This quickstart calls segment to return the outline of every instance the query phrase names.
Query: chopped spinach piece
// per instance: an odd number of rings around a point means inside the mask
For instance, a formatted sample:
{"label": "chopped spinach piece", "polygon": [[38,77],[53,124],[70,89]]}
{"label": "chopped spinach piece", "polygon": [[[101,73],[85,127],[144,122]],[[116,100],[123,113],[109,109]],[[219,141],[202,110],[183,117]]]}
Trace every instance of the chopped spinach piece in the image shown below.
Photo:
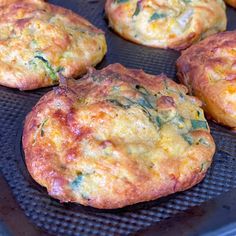
{"label": "chopped spinach piece", "polygon": [[48,120],[49,119],[45,119],[40,126],[40,136],[43,137],[44,135],[44,126]]}
{"label": "chopped spinach piece", "polygon": [[135,88],[135,89],[141,93],[141,94],[145,95],[149,95],[150,97],[150,94],[146,88],[140,85],[136,85]]}
{"label": "chopped spinach piece", "polygon": [[140,1],[138,1],[136,7],[135,11],[133,15],[134,16],[136,16],[140,13],[141,7]]}
{"label": "chopped spinach piece", "polygon": [[72,190],[75,190],[79,188],[83,179],[83,175],[80,171],[80,174],[79,172],[77,176],[70,184],[70,188],[71,186]]}
{"label": "chopped spinach piece", "polygon": [[115,2],[119,4],[120,3],[125,3],[129,1],[130,0],[115,0]]}
{"label": "chopped spinach piece", "polygon": [[201,114],[199,110],[197,110],[197,117],[199,118]]}
{"label": "chopped spinach piece", "polygon": [[159,13],[156,12],[150,17],[149,21],[154,21],[160,19],[165,18],[167,15],[163,13]]}
{"label": "chopped spinach piece", "polygon": [[194,130],[197,129],[208,129],[207,122],[206,121],[198,120],[191,120],[192,127]]}
{"label": "chopped spinach piece", "polygon": [[156,122],[159,127],[161,127],[163,123],[160,117],[158,115],[156,118]]}
{"label": "chopped spinach piece", "polygon": [[149,99],[151,96],[151,94],[149,94],[148,90],[142,86],[138,85],[136,85],[135,88],[141,95],[142,97],[137,100],[137,102],[140,106],[145,107],[150,109],[154,109],[154,108],[149,100]]}
{"label": "chopped spinach piece", "polygon": [[107,99],[107,101],[113,104],[122,108],[126,109],[130,108],[130,106],[128,103],[127,105],[123,104],[119,101],[115,99]]}
{"label": "chopped spinach piece", "polygon": [[191,135],[187,134],[182,134],[182,138],[183,137],[185,141],[189,143],[189,145],[191,145],[195,142],[194,141]]}
{"label": "chopped spinach piece", "polygon": [[151,109],[153,109],[152,105],[151,104],[148,100],[143,97],[142,97],[138,99],[137,102],[140,106]]}

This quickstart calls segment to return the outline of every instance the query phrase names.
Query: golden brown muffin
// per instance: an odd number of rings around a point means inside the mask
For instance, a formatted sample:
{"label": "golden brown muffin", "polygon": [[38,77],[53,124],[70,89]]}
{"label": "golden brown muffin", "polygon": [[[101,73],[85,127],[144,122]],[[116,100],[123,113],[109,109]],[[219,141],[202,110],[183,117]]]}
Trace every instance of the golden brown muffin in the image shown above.
{"label": "golden brown muffin", "polygon": [[[14,3],[17,2],[19,2],[19,0],[0,0],[0,6],[1,6]],[[21,0],[21,2],[42,2],[45,0]]]}
{"label": "golden brown muffin", "polygon": [[225,2],[233,7],[235,7],[236,9],[236,0],[225,0]]}
{"label": "golden brown muffin", "polygon": [[124,38],[140,44],[154,47],[163,48],[183,49],[189,46],[193,43],[212,34],[226,29],[226,22],[225,5],[223,0],[167,0],[107,0],[105,8],[111,27]]}
{"label": "golden brown muffin", "polygon": [[27,167],[33,178],[41,185],[47,188],[49,194],[63,202],[77,202],[82,204],[104,209],[118,208],[139,202],[152,200],[175,192],[182,191],[191,187],[203,179],[210,164],[215,150],[215,146],[198,99],[186,95],[187,90],[185,86],[177,84],[163,75],[157,76],[146,74],[140,70],[130,70],[118,64],[114,64],[100,71],[90,70],[88,74],[78,81],[72,80],[63,83],[57,88],[43,96],[26,118],[23,136],[23,145]]}
{"label": "golden brown muffin", "polygon": [[106,45],[104,33],[96,28],[87,21],[69,10],[49,4],[39,0],[18,1],[9,1],[9,5],[6,1],[0,1],[0,84],[5,86],[27,90],[53,85],[58,83],[58,75],[59,70],[65,77],[75,77],[86,72],[87,66],[95,65],[100,62],[106,52]]}
{"label": "golden brown muffin", "polygon": [[197,96],[203,103],[203,107],[210,117],[217,122],[235,129],[236,127],[236,31],[226,32],[215,35],[208,38],[184,51],[181,56],[177,61],[178,76],[181,82],[187,86],[192,94]]}

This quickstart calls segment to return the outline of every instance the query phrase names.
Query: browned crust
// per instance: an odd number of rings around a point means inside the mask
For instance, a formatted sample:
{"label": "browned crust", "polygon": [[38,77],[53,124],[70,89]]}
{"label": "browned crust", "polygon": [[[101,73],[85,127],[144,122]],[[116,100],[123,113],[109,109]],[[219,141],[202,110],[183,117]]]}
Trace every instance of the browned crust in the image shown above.
{"label": "browned crust", "polygon": [[[203,108],[213,120],[219,123],[235,129],[236,125],[236,101],[232,94],[236,94],[236,73],[235,69],[236,61],[236,52],[235,54],[236,46],[236,31],[232,31],[218,34],[210,37],[182,52],[181,56],[177,61],[177,75],[181,82],[189,88],[190,92],[198,97],[203,103]],[[212,77],[211,73],[218,73],[216,80]]]}
{"label": "browned crust", "polygon": [[[31,71],[24,67],[18,66],[16,61],[24,60],[24,53],[28,58],[25,62],[26,65],[30,59],[32,59],[37,50],[41,51],[46,54],[49,62],[55,71],[63,64],[64,71],[60,72],[67,77],[76,77],[82,74],[84,74],[89,66],[93,66],[100,62],[106,52],[106,44],[104,34],[101,30],[98,29],[85,19],[70,10],[44,2],[40,0],[33,0],[27,1],[13,0],[11,1],[4,1],[0,2],[0,12],[2,12],[0,23],[0,28],[6,23],[13,24],[16,32],[19,31],[22,36],[28,29],[28,24],[40,15],[43,22],[46,19],[48,14],[55,16],[59,15],[65,17],[71,24],[71,26],[77,26],[85,28],[89,32],[94,35],[86,42],[91,47],[86,49],[80,48],[80,45],[73,49],[74,40],[75,36],[65,28],[60,29],[56,26],[49,26],[52,28],[52,34],[50,40],[54,42],[46,47],[45,38],[39,38],[39,41],[45,46],[39,46],[39,48],[35,49],[28,48],[28,44],[33,41],[35,36],[40,37],[37,35],[32,35],[32,39],[28,42],[23,42],[19,41],[13,49],[18,53],[18,58],[13,60],[11,64],[7,63],[3,60],[1,62],[1,54],[0,57],[0,83],[5,86],[22,90],[30,90],[53,85],[58,84],[58,79],[53,79],[46,73],[38,72],[38,70]],[[68,50],[76,56],[81,55],[80,61],[65,58],[63,63],[60,58]],[[10,45],[10,39],[2,40],[0,43],[4,46]],[[90,56],[88,59],[83,56],[83,50],[88,50]],[[62,32],[61,38],[56,37]],[[20,50],[26,45],[23,52]],[[21,19],[17,16],[22,14]],[[53,35],[55,30],[55,38]]]}
{"label": "browned crust", "polygon": [[236,8],[236,0],[225,0],[226,3],[235,8]]}
{"label": "browned crust", "polygon": [[[122,146],[116,148],[116,152],[123,153],[122,159],[115,165],[103,159],[89,161],[89,157],[83,156],[80,144],[83,140],[91,140],[94,130],[93,123],[89,127],[82,125],[76,117],[77,107],[77,102],[87,96],[90,99],[97,99],[106,96],[108,89],[114,82],[112,78],[117,77],[121,83],[140,84],[151,91],[155,92],[163,90],[163,81],[167,80],[168,85],[172,88],[177,88],[184,93],[187,92],[185,87],[177,84],[163,75],[159,76],[149,75],[140,70],[129,70],[118,64],[114,64],[100,71],[91,70],[89,74],[76,82],[72,80],[63,80],[61,86],[43,96],[34,108],[27,116],[25,122],[22,141],[26,160],[27,167],[31,175],[38,183],[47,188],[49,194],[63,202],[76,202],[98,208],[107,209],[118,208],[139,202],[153,200],[170,194],[175,192],[182,191],[191,187],[201,181],[205,175],[210,164],[215,150],[214,142],[208,130],[201,130],[191,131],[191,135],[195,138],[203,137],[210,145],[208,148],[203,145],[194,145],[193,148],[188,149],[179,160],[170,158],[160,161],[161,170],[160,171],[161,179],[152,175],[149,171],[136,160],[130,156],[125,154]],[[72,166],[77,166],[83,161],[85,157],[87,166],[96,165],[97,170],[102,171],[104,178],[108,177],[106,188],[101,189],[93,196],[89,199],[78,198],[69,187],[69,183],[74,175]],[[38,134],[36,144],[33,140],[36,132],[42,122],[42,117],[49,117],[53,120],[51,126],[56,128],[55,132],[59,132],[58,137],[61,137],[60,130],[63,129],[63,142],[61,152],[56,152],[57,146],[46,136],[40,138]],[[104,119],[104,114],[113,114],[115,109],[102,101],[89,106],[95,127]],[[123,167],[136,178],[136,182],[126,179],[122,179],[112,180],[112,174],[118,168],[122,174]],[[103,86],[100,87],[97,82],[93,82],[93,78],[107,78]],[[164,97],[163,101],[169,108],[173,105],[172,100]],[[201,164],[203,161],[207,162],[207,168],[201,170]],[[112,144],[116,140],[111,141],[107,140],[101,144],[106,145]],[[191,167],[181,165],[182,162],[188,162]],[[55,109],[55,104],[62,104],[60,109]],[[65,149],[67,150],[65,155],[62,154]],[[196,99],[192,98],[196,103]]]}
{"label": "browned crust", "polygon": [[[225,30],[226,28],[226,16],[225,11],[223,6],[220,6],[220,3],[215,1],[209,2],[209,6],[212,6],[214,4],[215,7],[201,6],[196,4],[196,6],[192,6],[195,12],[204,12],[203,15],[196,14],[193,18],[194,18],[194,23],[190,31],[180,33],[179,35],[175,35],[175,37],[168,37],[165,43],[158,42],[154,43],[152,42],[155,38],[153,37],[151,41],[148,37],[141,37],[141,38],[135,36],[133,31],[138,32],[142,32],[144,36],[145,30],[140,28],[142,26],[133,26],[133,8],[132,10],[122,4],[114,10],[112,4],[116,1],[112,0],[106,0],[105,7],[105,11],[107,16],[109,20],[109,24],[113,29],[117,33],[125,39],[136,43],[151,47],[158,48],[181,50],[185,49],[195,43],[208,36]],[[135,5],[139,2],[141,5],[150,2],[150,5],[156,5],[157,9],[161,12],[166,7],[161,8],[164,4],[163,2],[142,0],[143,1],[128,1],[127,4],[129,3]],[[168,34],[167,28],[163,28],[163,35]],[[158,38],[158,34],[156,34],[156,39]],[[223,1],[221,5],[225,5]],[[172,11],[180,11],[176,9]],[[206,16],[207,20],[204,20]],[[162,24],[167,24],[165,23],[159,23]],[[144,19],[147,21],[149,19]]]}

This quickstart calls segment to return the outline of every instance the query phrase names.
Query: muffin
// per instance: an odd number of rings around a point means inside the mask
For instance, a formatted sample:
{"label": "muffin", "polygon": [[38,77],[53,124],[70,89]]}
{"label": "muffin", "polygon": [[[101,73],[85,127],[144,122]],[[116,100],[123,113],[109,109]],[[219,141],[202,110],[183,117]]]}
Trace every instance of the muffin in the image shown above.
{"label": "muffin", "polygon": [[100,71],[91,68],[88,74],[79,80],[66,80],[62,78],[59,87],[44,95],[32,110],[26,117],[23,134],[23,146],[27,167],[32,177],[41,185],[47,188],[49,195],[63,202],[72,202],[103,209],[119,208],[140,202],[152,200],[180,191],[186,190],[201,181],[210,165],[215,150],[215,146],[202,110],[200,107],[201,103],[197,98],[186,95],[187,88],[174,82],[163,75],[157,76],[147,74],[140,70],[127,69],[119,64],[113,64]]}
{"label": "muffin", "polygon": [[167,1],[159,0],[107,0],[105,7],[110,26],[120,35],[124,38],[137,43],[153,47],[162,48],[170,48],[180,50],[188,47],[192,44],[210,35],[226,29],[226,20],[225,5],[223,0],[205,0],[207,1],[195,0],[190,1],[182,0],[171,0]]}
{"label": "muffin", "polygon": [[16,0],[14,1],[1,1],[0,4],[0,65],[0,84],[8,87],[17,88],[21,90],[28,90],[58,84],[58,72],[67,77],[76,77],[86,72],[87,66],[93,66],[100,62],[107,51],[104,33],[96,28],[86,20],[69,10],[38,0],[32,0],[24,1]]}
{"label": "muffin", "polygon": [[219,123],[234,129],[236,128],[236,31],[229,31],[212,36],[206,39],[182,52],[182,54],[177,61],[177,66],[178,76],[181,82],[189,88],[190,93],[198,97],[203,103],[203,107],[211,119]]}

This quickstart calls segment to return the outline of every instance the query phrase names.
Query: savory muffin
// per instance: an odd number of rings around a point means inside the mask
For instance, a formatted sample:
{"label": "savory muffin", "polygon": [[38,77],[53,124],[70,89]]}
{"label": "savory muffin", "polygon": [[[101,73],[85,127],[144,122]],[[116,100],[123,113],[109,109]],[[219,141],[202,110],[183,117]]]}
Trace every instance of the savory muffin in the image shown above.
{"label": "savory muffin", "polygon": [[47,188],[49,194],[63,202],[76,202],[98,208],[118,208],[139,202],[151,200],[176,192],[188,189],[202,180],[211,163],[215,149],[215,145],[210,133],[209,128],[200,105],[200,101],[194,97],[186,95],[187,90],[185,86],[177,84],[163,75],[157,76],[146,74],[140,70],[130,70],[118,64],[114,64],[100,71],[91,69],[87,75],[78,81],[72,80],[63,80],[59,87],[43,96],[26,118],[23,135],[23,145],[27,167],[33,178],[41,185]]}
{"label": "savory muffin", "polygon": [[236,0],[225,0],[225,2],[233,7],[235,7],[236,9]]}
{"label": "savory muffin", "polygon": [[58,83],[58,71],[67,77],[75,77],[86,72],[86,67],[94,65],[100,62],[106,52],[106,45],[104,33],[96,28],[87,21],[69,10],[49,4],[43,1],[37,0],[11,1],[0,1],[0,73],[0,84],[6,86],[23,90],[29,90],[52,85]]}
{"label": "savory muffin", "polygon": [[108,17],[110,26],[123,37],[134,42],[145,45],[154,47],[163,48],[183,49],[189,46],[193,43],[212,34],[226,29],[226,22],[225,5],[223,0],[167,0],[107,0],[105,7],[106,13]]}
{"label": "savory muffin", "polygon": [[192,94],[197,96],[203,103],[203,107],[210,117],[217,122],[235,129],[236,127],[236,31],[231,31],[217,34],[208,38],[184,51],[181,56],[177,61],[178,76],[181,82],[187,86]]}

